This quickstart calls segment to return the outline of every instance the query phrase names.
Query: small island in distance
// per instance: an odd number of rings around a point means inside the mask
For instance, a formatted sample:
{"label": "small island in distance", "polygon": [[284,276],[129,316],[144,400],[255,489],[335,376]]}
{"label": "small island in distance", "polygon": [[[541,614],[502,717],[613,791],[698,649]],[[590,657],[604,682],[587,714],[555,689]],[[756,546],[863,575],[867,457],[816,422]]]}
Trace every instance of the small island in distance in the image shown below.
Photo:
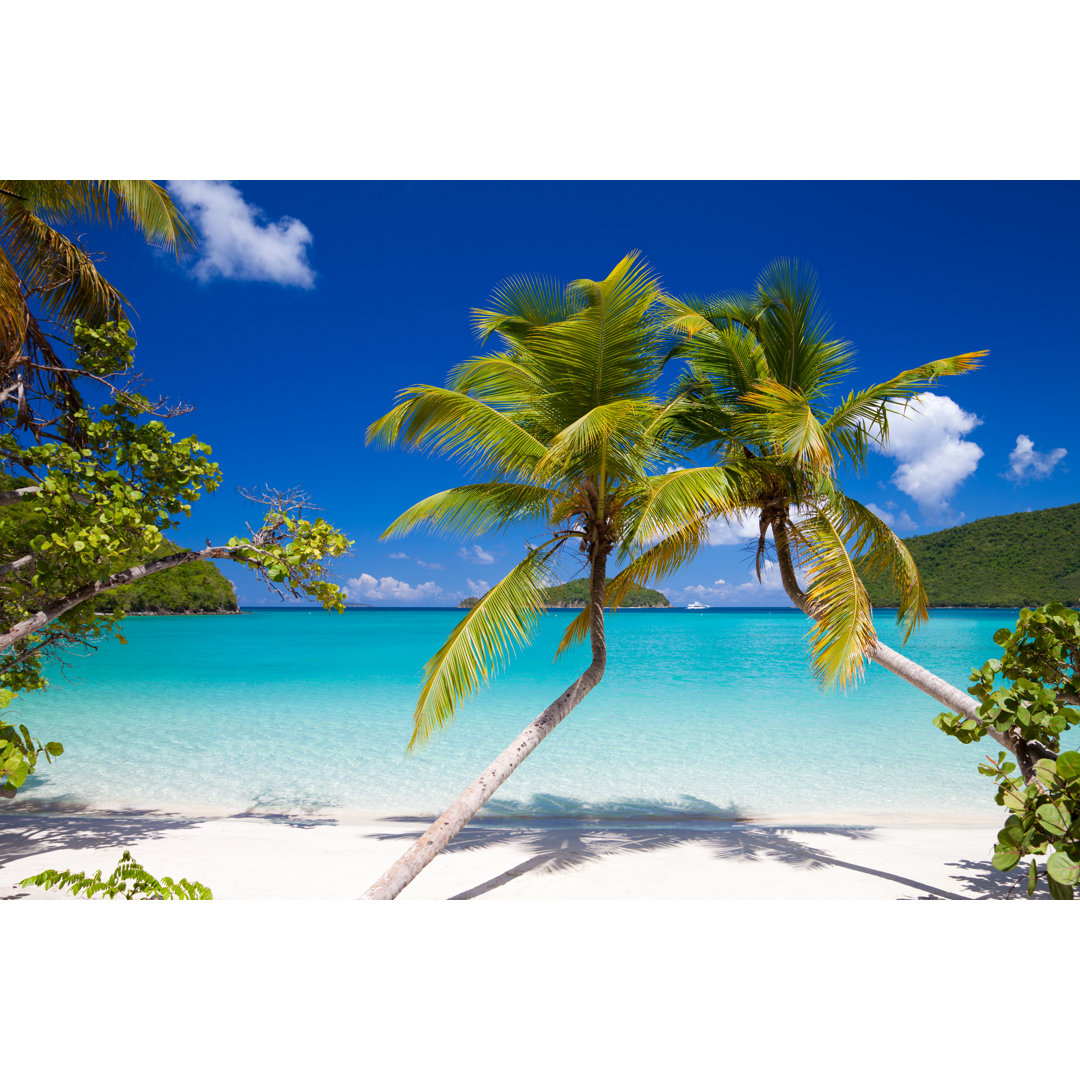
{"label": "small island in distance", "polygon": [[[584,608],[588,602],[589,582],[587,578],[582,578],[560,585],[542,589],[548,608]],[[659,591],[639,586],[631,586],[621,607],[628,608],[666,608],[671,606],[667,597]],[[470,596],[461,601],[458,606],[462,608],[470,608],[476,605],[481,598]],[[609,588],[612,580],[608,578]]]}
{"label": "small island in distance", "polygon": [[[121,610],[133,614],[202,614],[235,613],[239,611],[235,590],[232,584],[215,565],[202,561],[194,561],[144,578],[131,585],[116,588],[98,599],[97,604],[103,610]],[[168,544],[158,551],[161,556],[180,549]]]}

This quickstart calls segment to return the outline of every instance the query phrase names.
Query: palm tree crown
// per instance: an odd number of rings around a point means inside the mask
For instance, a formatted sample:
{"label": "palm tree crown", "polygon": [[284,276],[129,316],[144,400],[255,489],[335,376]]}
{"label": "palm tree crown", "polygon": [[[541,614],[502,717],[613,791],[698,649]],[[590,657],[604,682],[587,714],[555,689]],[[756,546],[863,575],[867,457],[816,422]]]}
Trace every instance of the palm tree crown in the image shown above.
{"label": "palm tree crown", "polygon": [[568,543],[584,557],[599,593],[566,632],[559,650],[592,636],[594,649],[602,643],[605,570],[608,555],[635,531],[650,470],[665,458],[655,438],[667,411],[650,392],[661,364],[662,331],[652,315],[660,293],[655,274],[632,252],[603,281],[577,280],[565,290],[548,281],[516,278],[497,288],[489,308],[473,312],[477,335],[498,347],[455,368],[446,387],[412,386],[400,393],[395,408],[369,428],[368,439],[427,449],[462,460],[478,480],[428,497],[404,512],[384,533],[385,538],[420,528],[467,537],[529,525],[546,534],[511,572],[481,598],[427,665],[410,747],[425,742],[515,647],[528,640],[545,605],[541,589],[554,579],[557,559]]}
{"label": "palm tree crown", "polygon": [[[852,370],[853,350],[848,342],[831,338],[831,328],[820,312],[815,279],[795,262],[780,260],[763,271],[753,292],[706,299],[665,299],[666,325],[678,341],[670,355],[684,357],[688,367],[677,388],[681,404],[671,415],[671,436],[685,450],[713,447],[723,467],[739,475],[749,496],[741,509],[759,511],[758,573],[768,533],[772,533],[783,585],[793,601],[814,617],[813,648],[815,669],[828,681],[848,682],[859,674],[865,656],[877,641],[863,577],[889,573],[899,593],[898,619],[908,634],[927,614],[926,597],[915,565],[902,541],[869,509],[843,493],[835,479],[840,466],[863,466],[870,442],[887,440],[889,413],[909,406],[911,398],[943,375],[972,371],[983,352],[969,353],[921,365],[860,392],[852,392],[831,408],[825,403],[829,391]],[[626,572],[635,581],[654,570],[647,557]],[[809,581],[805,591],[795,575],[799,566]],[[679,533],[665,541],[677,550]]]}

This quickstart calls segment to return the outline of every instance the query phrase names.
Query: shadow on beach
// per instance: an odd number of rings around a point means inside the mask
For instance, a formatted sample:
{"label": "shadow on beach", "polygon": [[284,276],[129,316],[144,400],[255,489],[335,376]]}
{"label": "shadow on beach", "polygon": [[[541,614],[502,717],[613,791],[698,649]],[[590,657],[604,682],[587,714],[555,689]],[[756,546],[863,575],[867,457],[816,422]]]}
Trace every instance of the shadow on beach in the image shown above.
{"label": "shadow on beach", "polygon": [[[10,863],[31,856],[61,850],[127,848],[142,842],[160,839],[171,833],[198,826],[205,818],[179,815],[143,810],[104,811],[68,802],[60,804],[37,804],[31,807],[0,807],[0,872]],[[298,828],[337,824],[333,818],[317,818],[280,812],[263,812],[253,809],[226,817],[257,820]],[[0,899],[19,899],[29,894],[25,892],[4,894],[4,886],[0,884]]]}
{"label": "shadow on beach", "polygon": [[[809,871],[838,867],[896,882],[928,894],[925,898],[966,899],[973,898],[882,870],[838,859],[812,844],[813,838],[841,838],[872,842],[876,829],[871,826],[796,825],[784,826],[754,824],[734,806],[723,808],[688,796],[676,806],[647,802],[592,804],[543,795],[521,804],[492,801],[487,812],[469,824],[447,848],[447,852],[462,852],[514,845],[528,849],[534,854],[502,873],[450,898],[461,901],[486,894],[529,872],[564,873],[615,855],[659,850],[685,844],[702,845],[719,859],[772,860]],[[952,875],[979,898],[1004,898],[1013,881],[980,863],[951,864],[970,871],[967,876]],[[376,839],[398,841],[421,836],[423,828],[414,832],[375,834]],[[401,817],[385,819],[401,823],[430,824],[430,819]]]}
{"label": "shadow on beach", "polygon": [[[192,827],[196,821],[143,811],[96,812],[67,803],[61,810],[46,808],[0,812],[0,870],[6,869],[8,862],[58,850],[127,847],[142,841],[159,839],[171,831]],[[0,885],[0,899],[16,899],[26,896],[26,892],[4,895]]]}

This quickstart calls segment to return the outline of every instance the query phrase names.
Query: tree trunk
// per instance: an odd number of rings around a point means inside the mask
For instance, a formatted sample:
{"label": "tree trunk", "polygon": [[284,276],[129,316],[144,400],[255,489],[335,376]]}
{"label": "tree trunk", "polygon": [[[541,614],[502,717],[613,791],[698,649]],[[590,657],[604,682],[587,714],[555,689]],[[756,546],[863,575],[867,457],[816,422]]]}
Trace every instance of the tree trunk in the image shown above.
{"label": "tree trunk", "polygon": [[90,598],[124,585],[130,584],[147,576],[190,562],[216,558],[237,560],[236,549],[227,547],[209,547],[199,551],[183,551],[115,573],[105,580],[89,583],[65,597],[55,601],[39,611],[0,633],[0,652],[5,651],[23,638],[40,630],[54,620]]}
{"label": "tree trunk", "polygon": [[604,617],[607,552],[598,548],[592,564],[590,586],[590,635],[592,662],[583,674],[554,702],[529,724],[513,742],[360,898],[367,900],[393,900],[443,850],[535,748],[584,698],[601,680],[606,664],[606,647]]}
{"label": "tree trunk", "polygon": [[[950,710],[977,722],[988,735],[1016,757],[1026,782],[1032,778],[1034,761],[1040,758],[1056,758],[1056,754],[1036,741],[1023,741],[1015,735],[1001,732],[989,725],[979,714],[977,700],[893,649],[876,641],[866,654],[869,658],[933,698]],[[774,521],[772,525],[782,583],[788,596],[797,607],[813,619],[807,595],[800,587],[795,574],[786,527],[783,521]]]}

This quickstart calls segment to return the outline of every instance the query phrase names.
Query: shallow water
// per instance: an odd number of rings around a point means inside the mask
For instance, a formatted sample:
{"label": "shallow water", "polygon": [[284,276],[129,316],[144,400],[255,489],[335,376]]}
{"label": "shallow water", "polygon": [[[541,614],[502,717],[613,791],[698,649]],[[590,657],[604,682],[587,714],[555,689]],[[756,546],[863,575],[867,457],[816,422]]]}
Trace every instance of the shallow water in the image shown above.
{"label": "shallow water", "polygon": [[[463,613],[452,610],[361,609],[336,615],[304,610],[257,611],[241,616],[143,617],[125,621],[126,646],[111,641],[54,676],[50,691],[17,700],[5,718],[27,724],[37,738],[63,741],[66,753],[52,765],[43,762],[10,808],[61,804],[68,807],[168,809],[196,813],[311,813],[337,816],[430,815],[441,811],[520,730],[573,680],[589,659],[583,649],[552,664],[555,647],[573,612],[555,612],[542,619],[537,640],[426,749],[405,755],[421,669]],[[794,611],[712,609],[704,612],[628,610],[609,618],[609,665],[604,681],[500,790],[492,811],[560,816],[744,816],[799,820],[913,819],[1000,820],[991,782],[975,769],[994,743],[963,746],[932,727],[938,704],[888,673],[872,667],[863,683],[846,693],[822,691],[809,674],[806,618]],[[1015,619],[1015,611],[939,611],[904,647],[885,613],[878,623],[882,639],[960,687],[972,667],[998,652],[991,635]]]}

